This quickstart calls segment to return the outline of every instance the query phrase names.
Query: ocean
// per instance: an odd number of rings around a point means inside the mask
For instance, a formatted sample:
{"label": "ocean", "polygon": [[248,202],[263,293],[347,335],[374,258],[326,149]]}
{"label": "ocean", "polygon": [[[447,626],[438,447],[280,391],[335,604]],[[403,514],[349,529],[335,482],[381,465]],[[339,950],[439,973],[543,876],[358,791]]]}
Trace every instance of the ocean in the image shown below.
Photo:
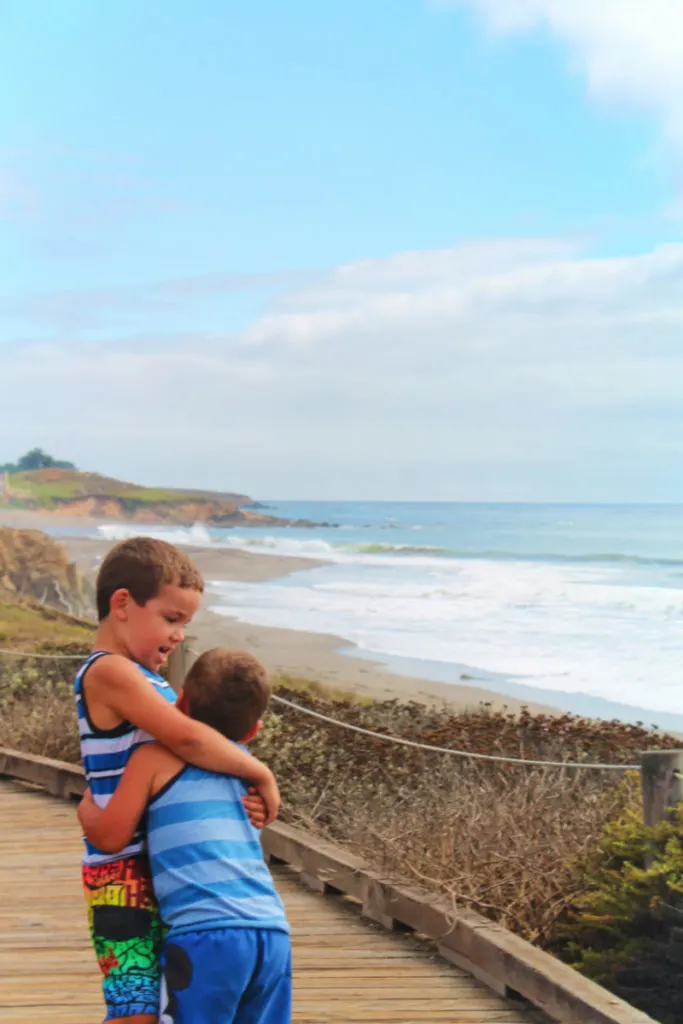
{"label": "ocean", "polygon": [[[683,506],[613,506],[433,503],[271,502],[266,509],[274,515],[331,524],[314,528],[226,530],[155,528],[151,532],[163,537],[274,554],[324,559],[327,564],[264,583],[209,583],[211,608],[254,624],[333,634],[346,639],[346,653],[376,659],[397,672],[456,683],[464,679],[512,696],[548,703],[576,712],[683,729]],[[141,531],[118,524],[100,528],[111,538]]]}

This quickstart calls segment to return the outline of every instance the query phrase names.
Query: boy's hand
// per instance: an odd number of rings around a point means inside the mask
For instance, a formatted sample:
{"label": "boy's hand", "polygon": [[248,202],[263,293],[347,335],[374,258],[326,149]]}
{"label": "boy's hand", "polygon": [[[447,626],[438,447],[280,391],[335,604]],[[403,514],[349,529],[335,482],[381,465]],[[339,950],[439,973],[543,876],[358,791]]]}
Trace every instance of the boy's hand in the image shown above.
{"label": "boy's hand", "polygon": [[97,820],[102,812],[95,802],[89,787],[85,793],[78,807],[77,815],[83,831],[87,835],[88,831]]}
{"label": "boy's hand", "polygon": [[242,798],[242,801],[252,826],[262,830],[266,822],[267,812],[265,802],[262,797],[253,786],[248,789],[248,794]]}
{"label": "boy's hand", "polygon": [[274,776],[272,772],[264,766],[262,766],[264,770],[260,778],[254,781],[253,785],[259,795],[264,802],[266,815],[264,825],[269,825],[274,821],[278,814],[281,803],[281,798],[278,786]]}

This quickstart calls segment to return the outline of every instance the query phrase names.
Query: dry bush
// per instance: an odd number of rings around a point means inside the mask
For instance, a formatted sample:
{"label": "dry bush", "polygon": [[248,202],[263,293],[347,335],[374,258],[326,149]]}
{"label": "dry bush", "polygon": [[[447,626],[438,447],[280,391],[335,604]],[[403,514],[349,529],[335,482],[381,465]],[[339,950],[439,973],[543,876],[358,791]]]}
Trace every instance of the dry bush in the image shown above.
{"label": "dry bush", "polygon": [[[285,798],[284,818],[346,845],[385,874],[443,894],[455,906],[466,903],[540,945],[552,947],[560,918],[586,889],[580,865],[596,847],[606,824],[638,804],[637,788],[620,773],[561,768],[550,769],[479,762],[402,747],[320,722],[274,703],[254,751],[274,768]],[[635,726],[552,716],[495,712],[486,706],[464,713],[391,701],[362,703],[300,687],[278,689],[280,695],[337,719],[438,746],[532,758],[633,763],[641,749],[676,747],[676,740]],[[78,763],[79,753],[72,688],[73,663],[63,662],[50,671],[48,663],[27,663],[21,675],[0,672],[0,744]]]}
{"label": "dry bush", "polygon": [[354,846],[389,875],[399,875],[446,895],[453,905],[468,904],[540,946],[552,942],[555,927],[584,885],[578,865],[629,795],[612,784],[603,786],[575,773],[545,770],[506,774],[483,771],[479,766],[441,766],[423,778],[422,785],[392,813],[385,807],[376,815],[371,807],[356,819]]}
{"label": "dry bush", "polygon": [[6,666],[0,666],[0,745],[78,764],[80,759],[76,714],[71,681],[65,679],[64,664],[72,664],[71,672],[73,676],[73,663],[61,663],[58,668],[50,668],[46,662],[44,667],[26,667],[21,671],[10,672]]}
{"label": "dry bush", "polygon": [[[454,906],[467,904],[538,944],[551,945],[557,923],[584,887],[580,863],[597,844],[605,825],[627,807],[637,803],[637,789],[619,773],[564,768],[549,769],[480,762],[393,745],[306,717],[275,704],[255,751],[271,764],[282,786],[287,819],[347,845],[385,874],[443,893]],[[618,761],[635,760],[637,748],[674,745],[672,739],[619,723],[595,723],[573,718],[495,713],[486,708],[462,714],[387,701],[363,706],[346,701],[324,702],[314,695],[280,689],[279,694],[341,720],[435,745],[532,758]]]}

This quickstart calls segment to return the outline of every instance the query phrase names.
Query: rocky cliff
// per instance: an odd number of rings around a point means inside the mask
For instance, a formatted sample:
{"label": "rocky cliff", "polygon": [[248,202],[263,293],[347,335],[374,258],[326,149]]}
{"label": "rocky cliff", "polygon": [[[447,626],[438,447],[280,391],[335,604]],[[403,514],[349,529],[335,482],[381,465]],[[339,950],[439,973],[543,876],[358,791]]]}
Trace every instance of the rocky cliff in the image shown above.
{"label": "rocky cliff", "polygon": [[190,526],[196,523],[222,527],[241,526],[312,526],[310,522],[292,521],[256,512],[247,495],[142,487],[97,474],[56,468],[3,475],[0,479],[0,506],[38,511],[61,517],[85,517],[103,520],[121,520],[134,523],[159,524],[165,523]]}
{"label": "rocky cliff", "polygon": [[89,616],[93,609],[93,586],[70,560],[65,548],[41,531],[0,527],[0,595],[6,599],[25,599],[38,602],[42,605],[49,605],[73,616]]}
{"label": "rocky cliff", "polygon": [[204,499],[186,500],[181,499],[157,501],[108,495],[92,495],[88,497],[55,499],[48,507],[27,499],[22,507],[46,511],[57,516],[70,517],[84,517],[107,520],[121,520],[129,523],[191,525],[198,523],[220,527],[243,526],[310,526],[309,521],[293,521],[255,512],[226,501]]}

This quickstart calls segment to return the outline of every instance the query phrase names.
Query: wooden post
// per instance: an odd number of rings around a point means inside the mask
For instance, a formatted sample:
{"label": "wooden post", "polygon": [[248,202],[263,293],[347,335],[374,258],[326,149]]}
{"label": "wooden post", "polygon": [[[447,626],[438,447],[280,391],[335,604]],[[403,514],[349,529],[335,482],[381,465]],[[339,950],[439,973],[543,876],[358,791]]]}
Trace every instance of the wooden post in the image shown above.
{"label": "wooden post", "polygon": [[643,799],[644,822],[649,828],[670,817],[671,810],[678,804],[683,802],[683,749],[681,750],[653,751],[644,752],[641,757],[641,776]]}
{"label": "wooden post", "polygon": [[176,648],[168,658],[167,669],[167,673],[168,681],[177,693],[182,687],[186,675],[194,661],[196,657],[190,651],[195,641],[194,637],[186,636],[184,641]]}
{"label": "wooden post", "polygon": [[185,677],[184,664],[185,658],[184,645],[180,644],[170,655],[167,662],[167,677],[170,684],[177,693],[181,688]]}

